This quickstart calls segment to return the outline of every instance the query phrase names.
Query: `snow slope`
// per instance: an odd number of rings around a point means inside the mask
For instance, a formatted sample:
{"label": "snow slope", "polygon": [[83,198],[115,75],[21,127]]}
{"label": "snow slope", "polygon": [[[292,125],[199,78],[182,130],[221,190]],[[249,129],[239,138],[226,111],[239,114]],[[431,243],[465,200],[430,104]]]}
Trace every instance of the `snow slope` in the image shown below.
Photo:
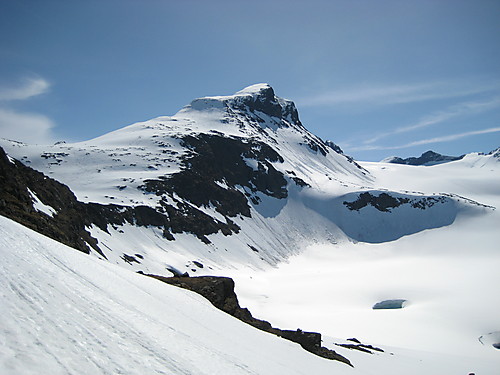
{"label": "snow slope", "polygon": [[[339,362],[326,360],[305,351],[298,345],[255,329],[216,309],[200,296],[85,255],[47,238],[0,216],[0,248],[2,259],[0,266],[0,294],[2,298],[0,328],[0,373],[7,375],[38,374],[145,374],[332,374],[437,374],[466,373],[464,369],[474,369],[479,374],[493,374],[498,362],[486,357],[477,358],[384,346],[385,352],[368,354],[340,347],[335,344],[352,342],[325,336],[323,344],[350,358],[355,367],[351,368]],[[293,307],[301,309],[307,306],[299,304]]]}
{"label": "snow slope", "polygon": [[317,357],[305,351],[298,345],[252,328],[216,309],[207,301],[198,295],[157,281],[85,255],[31,231],[0,216],[0,248],[2,260],[0,267],[0,293],[2,301],[0,305],[0,373],[4,375],[37,374],[240,374],[302,374],[353,373],[347,365]]}
{"label": "snow slope", "polygon": [[[111,374],[279,374],[381,374],[442,374],[465,373],[473,370],[480,374],[494,374],[499,362],[494,355],[463,355],[459,352],[449,353],[431,352],[432,345],[426,346],[426,350],[414,350],[384,346],[385,352],[368,354],[342,348],[334,344],[350,342],[325,336],[323,344],[350,358],[355,367],[317,357],[303,350],[297,345],[255,329],[217,310],[199,296],[85,255],[31,231],[0,216],[0,248],[2,259],[0,267],[0,293],[2,297],[0,329],[0,374],[77,374],[88,373]],[[336,313],[328,312],[329,320],[342,320],[337,333],[349,332],[369,336],[365,321],[350,318],[346,313],[341,294],[332,295]],[[280,312],[281,319],[312,326],[317,316],[312,296]],[[288,275],[297,280],[299,269],[307,279],[313,273],[321,279],[325,273],[310,268],[318,266],[317,260],[309,254],[307,263],[302,258],[300,266],[289,263],[296,270]],[[434,332],[426,343],[439,342],[441,346],[446,345],[439,336],[439,332]],[[263,286],[260,278],[254,276],[257,287],[269,292],[269,285]],[[305,298],[300,292],[302,285],[291,283],[299,292],[298,298]],[[284,307],[280,299],[273,299],[280,309]],[[275,281],[272,274],[268,274],[268,281]]]}

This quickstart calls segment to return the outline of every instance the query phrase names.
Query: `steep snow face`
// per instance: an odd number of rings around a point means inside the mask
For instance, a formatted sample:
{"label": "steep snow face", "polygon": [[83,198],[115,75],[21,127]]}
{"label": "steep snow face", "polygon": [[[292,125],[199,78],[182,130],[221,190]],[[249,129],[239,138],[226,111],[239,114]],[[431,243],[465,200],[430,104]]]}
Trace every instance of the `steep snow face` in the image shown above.
{"label": "steep snow face", "polygon": [[333,199],[304,201],[313,207],[315,211],[327,217],[339,227],[351,239],[364,242],[377,243],[392,241],[404,236],[413,234],[428,229],[443,227],[452,224],[460,213],[464,214],[468,211],[477,212],[482,211],[486,212],[493,208],[477,203],[473,206],[470,201],[459,197],[440,195],[389,193],[385,191],[370,190],[362,192],[349,193]]}

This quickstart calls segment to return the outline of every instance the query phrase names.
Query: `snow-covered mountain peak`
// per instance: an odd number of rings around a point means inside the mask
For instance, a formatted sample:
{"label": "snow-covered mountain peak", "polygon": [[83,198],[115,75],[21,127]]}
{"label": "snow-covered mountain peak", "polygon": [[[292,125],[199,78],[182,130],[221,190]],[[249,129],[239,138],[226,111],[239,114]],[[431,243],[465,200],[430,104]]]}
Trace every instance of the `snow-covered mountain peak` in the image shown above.
{"label": "snow-covered mountain peak", "polygon": [[298,116],[298,112],[294,103],[290,100],[281,98],[275,95],[274,89],[269,85],[265,83],[252,85],[245,88],[232,95],[226,96],[211,96],[195,99],[175,115],[180,118],[189,117],[196,116],[196,112],[211,112],[218,111],[223,118],[222,121],[227,121],[228,117],[238,116],[264,128],[278,128],[291,126],[296,128],[303,129]]}
{"label": "snow-covered mountain peak", "polygon": [[249,100],[272,101],[276,99],[275,93],[273,88],[269,84],[265,83],[260,83],[252,85],[246,87],[232,95],[218,96],[208,96],[200,98],[193,100],[196,101],[206,99],[216,100],[220,102],[225,102],[237,100],[243,98]]}

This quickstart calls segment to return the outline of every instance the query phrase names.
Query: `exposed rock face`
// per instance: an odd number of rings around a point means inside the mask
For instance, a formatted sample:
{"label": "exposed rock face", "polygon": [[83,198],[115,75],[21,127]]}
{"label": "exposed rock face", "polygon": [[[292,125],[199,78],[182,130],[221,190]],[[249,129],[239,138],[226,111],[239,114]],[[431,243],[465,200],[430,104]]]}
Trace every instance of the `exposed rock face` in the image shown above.
{"label": "exposed rock face", "polygon": [[[336,148],[331,147],[319,138],[314,136],[306,130],[299,119],[298,111],[293,101],[281,98],[276,96],[272,87],[267,84],[258,84],[248,87],[232,96],[224,97],[207,97],[194,100],[185,110],[206,110],[212,108],[223,109],[225,112],[224,122],[233,124],[242,129],[249,126],[255,131],[265,135],[267,126],[274,129],[285,128],[295,128],[302,136],[304,145],[308,146],[313,152],[318,152],[324,156],[328,154],[331,150],[337,152]],[[358,168],[363,169],[351,159],[349,161],[355,164]]]}
{"label": "exposed rock face", "polygon": [[419,232],[423,230],[437,228],[452,224],[463,209],[491,210],[495,207],[484,205],[466,198],[451,194],[437,194],[427,195],[417,192],[413,194],[380,190],[366,190],[346,194],[335,199],[330,202],[325,202],[321,205],[316,203],[313,207],[327,217],[331,218],[346,235],[357,241],[376,243],[392,241],[404,236]]}
{"label": "exposed rock face", "polygon": [[[2,148],[0,148],[0,214],[5,216],[51,238],[83,252],[88,253],[93,249],[105,257],[96,240],[90,234],[86,228],[95,225],[107,233],[109,225],[117,226],[127,223],[139,226],[153,226],[162,229],[165,239],[173,239],[173,233],[188,232],[192,233],[204,240],[206,234],[214,233],[220,230],[225,234],[236,232],[240,229],[229,220],[225,223],[219,221],[188,205],[180,203],[175,207],[165,204],[162,211],[148,206],[135,206],[105,205],[94,203],[80,203],[68,187],[49,177],[24,165],[18,161],[7,156]],[[53,216],[35,209],[34,200],[35,198],[54,211]]]}
{"label": "exposed rock face", "polygon": [[349,360],[334,351],[321,346],[321,334],[314,332],[307,332],[300,330],[283,330],[273,327],[269,322],[254,318],[247,308],[241,308],[234,290],[234,282],[231,278],[223,277],[206,276],[194,277],[166,277],[155,275],[147,275],[163,282],[190,290],[199,294],[206,298],[217,308],[256,328],[276,335],[299,344],[306,350],[312,353],[328,359],[337,360],[345,363],[351,365]]}
{"label": "exposed rock face", "polygon": [[275,96],[273,88],[266,84],[256,84],[239,93],[247,92],[253,95],[244,96],[240,96],[238,101],[234,101],[233,107],[243,110],[249,109],[253,113],[257,115],[260,112],[272,117],[287,119],[292,123],[300,124],[298,113],[293,102],[287,100],[279,99]]}
{"label": "exposed rock face", "polygon": [[425,152],[419,157],[411,157],[404,159],[397,157],[393,157],[382,160],[386,162],[398,164],[414,165],[416,166],[420,165],[424,165],[428,166],[433,165],[445,163],[462,159],[466,155],[456,156],[449,156],[440,154],[430,150]]}
{"label": "exposed rock face", "polygon": [[366,192],[360,194],[358,199],[352,202],[343,201],[343,204],[351,210],[359,210],[365,206],[370,205],[376,208],[377,210],[385,212],[389,212],[390,208],[394,208],[409,202],[409,198],[396,198],[386,193],[382,193],[378,195],[373,195],[370,193]]}
{"label": "exposed rock face", "polygon": [[[156,180],[147,180],[141,188],[145,191],[159,195],[167,194],[171,195],[175,194],[199,207],[212,204],[219,213],[228,217],[234,217],[239,214],[250,217],[250,208],[247,202],[247,197],[236,187],[245,187],[248,195],[256,204],[258,201],[251,195],[258,192],[277,198],[287,198],[286,181],[282,173],[277,171],[271,163],[284,161],[280,155],[267,145],[262,142],[204,134],[197,136],[187,136],[182,139],[183,144],[193,152],[182,160],[183,171],[175,174],[168,178]],[[254,169],[245,162],[245,158],[254,159],[258,168]]]}
{"label": "exposed rock face", "polygon": [[[49,237],[86,253],[90,252],[90,246],[99,251],[96,242],[84,228],[90,223],[85,214],[85,205],[77,200],[68,187],[38,172],[7,156],[2,148],[0,148],[0,214],[5,216]],[[40,210],[35,209],[34,202],[35,198],[52,209],[54,214],[50,215]]]}
{"label": "exposed rock face", "polygon": [[335,345],[354,350],[357,350],[366,353],[372,354],[374,351],[379,352],[384,352],[384,350],[378,347],[376,347],[372,345],[363,344],[356,339],[348,339],[348,341],[352,341],[356,343],[352,344],[350,343],[348,344],[337,344]]}

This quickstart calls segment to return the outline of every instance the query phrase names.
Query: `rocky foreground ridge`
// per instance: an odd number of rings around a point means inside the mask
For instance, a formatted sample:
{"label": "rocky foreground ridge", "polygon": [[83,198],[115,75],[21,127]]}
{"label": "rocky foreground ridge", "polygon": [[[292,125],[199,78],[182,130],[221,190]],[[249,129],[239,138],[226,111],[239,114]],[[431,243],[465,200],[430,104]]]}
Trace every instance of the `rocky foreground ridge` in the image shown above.
{"label": "rocky foreground ridge", "polygon": [[[294,330],[284,330],[274,327],[267,321],[255,318],[247,308],[241,308],[234,290],[234,282],[231,278],[225,277],[206,276],[194,277],[166,277],[155,275],[146,275],[163,282],[196,292],[210,301],[215,307],[260,330],[271,333],[290,341],[300,344],[302,348],[314,354],[327,359],[336,360],[352,366],[351,362],[346,358],[336,352],[321,345],[321,334],[316,332],[307,332],[300,329]],[[348,348],[368,351],[369,345],[363,345],[367,348],[360,347],[361,343],[357,343]],[[380,348],[371,349],[381,351]]]}

